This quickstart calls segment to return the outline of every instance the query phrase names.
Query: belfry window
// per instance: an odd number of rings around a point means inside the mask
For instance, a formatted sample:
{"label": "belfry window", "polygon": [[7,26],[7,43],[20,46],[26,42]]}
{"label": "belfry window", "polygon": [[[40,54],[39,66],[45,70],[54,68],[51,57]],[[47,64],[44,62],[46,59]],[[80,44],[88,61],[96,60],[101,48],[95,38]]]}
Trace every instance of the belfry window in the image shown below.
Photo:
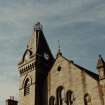
{"label": "belfry window", "polygon": [[91,102],[91,98],[89,94],[87,92],[84,97],[84,105],[92,105]]}
{"label": "belfry window", "polygon": [[30,92],[30,85],[29,78],[27,78],[25,82],[24,89],[24,96],[28,95]]}
{"label": "belfry window", "polygon": [[73,105],[75,100],[75,98],[73,92],[69,90],[68,92],[67,90],[66,97],[66,101],[67,105]]}

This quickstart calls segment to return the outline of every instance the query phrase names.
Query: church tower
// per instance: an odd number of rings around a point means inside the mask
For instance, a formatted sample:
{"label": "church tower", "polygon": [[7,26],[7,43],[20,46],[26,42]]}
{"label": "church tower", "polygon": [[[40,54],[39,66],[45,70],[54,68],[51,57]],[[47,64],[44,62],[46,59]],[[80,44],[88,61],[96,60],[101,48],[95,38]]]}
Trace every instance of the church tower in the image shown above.
{"label": "church tower", "polygon": [[27,47],[23,55],[22,59],[18,64],[18,68],[20,76],[19,87],[19,105],[47,105],[47,97],[48,99],[47,92],[47,76],[50,69],[51,68],[54,61],[54,59],[52,55],[46,40],[43,33],[42,26],[39,22],[34,26],[32,34],[32,36],[27,45]]}

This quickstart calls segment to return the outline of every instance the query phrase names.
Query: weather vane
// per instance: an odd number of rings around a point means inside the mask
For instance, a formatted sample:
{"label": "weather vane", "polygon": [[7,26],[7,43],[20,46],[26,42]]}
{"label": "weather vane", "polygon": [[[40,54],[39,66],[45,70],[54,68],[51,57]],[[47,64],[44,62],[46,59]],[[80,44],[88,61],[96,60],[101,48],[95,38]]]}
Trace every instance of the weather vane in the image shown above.
{"label": "weather vane", "polygon": [[61,50],[60,41],[58,39],[58,54],[62,55]]}
{"label": "weather vane", "polygon": [[60,41],[58,39],[58,48],[60,52]]}

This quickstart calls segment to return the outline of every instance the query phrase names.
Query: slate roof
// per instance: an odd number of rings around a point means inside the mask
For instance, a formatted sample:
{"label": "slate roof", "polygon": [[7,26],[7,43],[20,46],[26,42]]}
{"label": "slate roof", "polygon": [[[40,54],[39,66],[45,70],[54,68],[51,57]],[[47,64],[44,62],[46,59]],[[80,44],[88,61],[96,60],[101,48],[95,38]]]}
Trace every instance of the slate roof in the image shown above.
{"label": "slate roof", "polygon": [[89,75],[93,78],[98,81],[99,79],[99,75],[93,72],[92,71],[85,68],[73,62],[73,61],[66,58],[62,56],[64,59],[71,63],[75,66]]}
{"label": "slate roof", "polygon": [[99,75],[83,67],[79,65],[75,64],[73,64],[77,67],[81,70],[82,70],[88,74],[96,80],[99,80]]}

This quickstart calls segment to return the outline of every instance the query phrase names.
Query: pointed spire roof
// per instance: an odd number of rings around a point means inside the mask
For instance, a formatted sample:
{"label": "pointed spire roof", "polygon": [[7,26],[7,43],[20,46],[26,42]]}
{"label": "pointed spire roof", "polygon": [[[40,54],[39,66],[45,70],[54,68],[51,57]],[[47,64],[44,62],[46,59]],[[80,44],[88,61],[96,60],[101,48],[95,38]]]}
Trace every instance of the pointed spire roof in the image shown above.
{"label": "pointed spire roof", "polygon": [[32,36],[27,45],[27,49],[31,50],[34,54],[35,53],[37,48],[37,44],[38,40],[37,42],[39,36],[39,32],[42,31],[42,24],[41,26],[40,22],[37,22],[33,27],[33,29]]}
{"label": "pointed spire roof", "polygon": [[44,57],[45,55],[49,56],[50,60],[53,59],[54,60],[53,56],[50,50],[49,46],[43,33],[42,26],[40,23],[41,22],[37,22],[33,27],[33,29],[32,36],[27,45],[27,48],[23,56],[21,64],[22,63],[24,62],[24,58],[26,54],[27,51],[30,51],[31,52],[31,56],[35,56],[36,58],[37,55],[41,57]]}
{"label": "pointed spire roof", "polygon": [[105,62],[101,55],[99,55],[99,57],[97,61],[97,68],[104,67],[105,66]]}

